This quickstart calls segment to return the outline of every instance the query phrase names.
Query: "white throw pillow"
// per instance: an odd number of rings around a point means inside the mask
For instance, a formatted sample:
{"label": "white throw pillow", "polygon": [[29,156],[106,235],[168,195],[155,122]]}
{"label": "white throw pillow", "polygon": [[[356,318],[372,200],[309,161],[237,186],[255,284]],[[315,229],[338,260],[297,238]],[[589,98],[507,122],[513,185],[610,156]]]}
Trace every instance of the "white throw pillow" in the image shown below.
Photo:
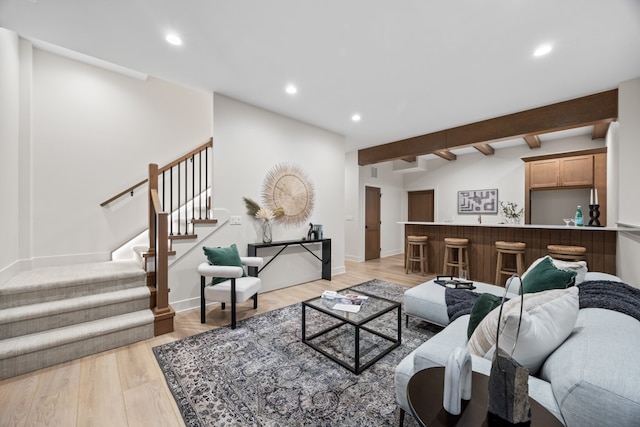
{"label": "white throw pillow", "polygon": [[[524,295],[524,307],[518,340],[514,351],[511,355],[518,329],[518,324],[520,316],[520,297],[513,298],[504,304],[501,321],[499,346],[533,374],[538,371],[548,356],[571,334],[577,319],[579,307],[578,288],[572,287],[565,289],[557,289]],[[470,353],[491,360],[495,351],[496,334],[500,308],[498,306],[482,320],[468,342],[467,348]]]}
{"label": "white throw pillow", "polygon": [[561,270],[570,271],[576,271],[575,285],[582,283],[585,279],[588,270],[586,261],[566,261],[554,259],[548,255],[534,261],[529,267],[522,275],[523,280],[529,271],[530,271],[539,263],[546,258],[551,258],[553,265],[557,268]]}

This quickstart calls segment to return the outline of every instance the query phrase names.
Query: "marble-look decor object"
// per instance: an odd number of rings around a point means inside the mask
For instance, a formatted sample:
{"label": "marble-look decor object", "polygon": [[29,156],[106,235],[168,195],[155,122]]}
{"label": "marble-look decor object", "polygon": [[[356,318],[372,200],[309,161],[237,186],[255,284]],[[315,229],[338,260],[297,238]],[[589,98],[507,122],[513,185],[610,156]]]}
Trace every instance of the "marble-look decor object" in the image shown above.
{"label": "marble-look decor object", "polygon": [[471,357],[468,351],[462,347],[457,347],[449,355],[445,368],[443,402],[443,406],[446,411],[453,415],[459,415],[461,412],[461,399],[470,400],[472,389],[472,364]]}

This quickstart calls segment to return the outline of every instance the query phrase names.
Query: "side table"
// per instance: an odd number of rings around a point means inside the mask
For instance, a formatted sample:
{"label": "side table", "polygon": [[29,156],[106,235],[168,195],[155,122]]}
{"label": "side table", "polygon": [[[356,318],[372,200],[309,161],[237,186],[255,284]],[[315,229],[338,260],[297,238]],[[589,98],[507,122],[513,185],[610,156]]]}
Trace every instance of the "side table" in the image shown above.
{"label": "side table", "polygon": [[[487,419],[488,397],[488,381],[489,377],[476,372],[472,376],[472,397],[470,401],[463,401],[461,415],[452,415],[446,412],[442,406],[444,382],[444,367],[436,367],[422,370],[412,376],[407,386],[407,397],[412,413],[421,426],[472,426],[476,427],[485,426],[492,426]],[[549,427],[564,426],[551,412],[530,397],[531,415],[531,427],[540,426]]]}

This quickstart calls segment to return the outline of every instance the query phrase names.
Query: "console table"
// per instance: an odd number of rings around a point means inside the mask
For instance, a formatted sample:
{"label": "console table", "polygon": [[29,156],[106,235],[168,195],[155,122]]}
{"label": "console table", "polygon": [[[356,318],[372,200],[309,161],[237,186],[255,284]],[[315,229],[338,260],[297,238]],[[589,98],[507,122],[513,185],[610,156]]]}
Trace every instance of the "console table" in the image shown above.
{"label": "console table", "polygon": [[[322,279],[331,281],[331,239],[316,239],[312,240],[291,240],[266,243],[252,243],[248,244],[248,256],[257,257],[257,250],[262,248],[281,247],[281,249],[265,264],[259,269],[256,267],[249,267],[249,274],[252,276],[256,276],[272,262],[288,247],[298,245],[302,247],[322,263]],[[307,245],[321,243],[322,247],[322,258],[319,257],[307,247]]]}

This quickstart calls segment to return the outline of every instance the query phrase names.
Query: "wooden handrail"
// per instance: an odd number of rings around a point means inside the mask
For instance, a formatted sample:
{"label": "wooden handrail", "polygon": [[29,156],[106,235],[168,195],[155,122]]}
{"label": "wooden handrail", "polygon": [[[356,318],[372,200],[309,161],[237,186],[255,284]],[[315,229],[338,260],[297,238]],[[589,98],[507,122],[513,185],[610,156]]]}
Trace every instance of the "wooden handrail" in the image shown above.
{"label": "wooden handrail", "polygon": [[151,197],[153,206],[156,213],[159,214],[163,212],[162,207],[158,193],[158,189],[152,189],[151,192]]}
{"label": "wooden handrail", "polygon": [[[170,169],[174,166],[181,162],[206,149],[213,146],[213,138],[211,137],[208,141],[195,149],[177,159],[157,170],[159,174]],[[121,197],[126,194],[131,193],[137,188],[143,185],[148,182],[148,179],[144,179],[138,183],[124,190],[116,195],[105,201],[100,204],[103,207],[107,205]]]}
{"label": "wooden handrail", "polygon": [[132,193],[135,189],[141,186],[146,183],[149,179],[144,179],[144,180],[128,188],[128,189],[124,190],[111,198],[101,203],[101,207],[103,207],[109,204],[119,198],[128,193]]}
{"label": "wooden handrail", "polygon": [[166,171],[196,154],[204,150],[209,147],[212,147],[213,142],[213,138],[210,138],[208,141],[195,149],[177,159],[166,165],[158,169],[158,174]]}

